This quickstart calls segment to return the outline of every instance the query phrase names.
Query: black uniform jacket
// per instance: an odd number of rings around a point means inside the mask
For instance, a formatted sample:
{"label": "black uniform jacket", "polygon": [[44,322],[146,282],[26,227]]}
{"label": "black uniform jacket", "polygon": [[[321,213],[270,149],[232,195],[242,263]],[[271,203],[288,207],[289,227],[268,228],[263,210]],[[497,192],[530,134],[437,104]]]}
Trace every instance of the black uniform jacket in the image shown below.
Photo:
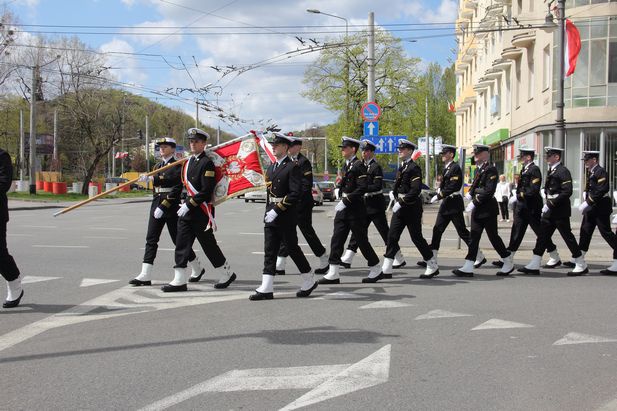
{"label": "black uniform jacket", "polygon": [[4,150],[0,149],[0,221],[5,222],[9,222],[8,204],[7,193],[10,188],[12,183],[13,169],[10,155]]}
{"label": "black uniform jacket", "polygon": [[[302,187],[302,176],[299,165],[288,157],[285,157],[275,171],[274,169],[276,162],[270,165],[266,172],[267,198],[266,213],[271,210],[275,210],[278,215],[274,221],[266,224],[275,226],[279,225],[292,223],[296,221],[296,207],[301,195]],[[280,200],[273,200],[276,198]]]}
{"label": "black uniform jacket", "polygon": [[519,184],[516,189],[516,199],[517,197],[516,209],[521,210],[525,209],[530,211],[532,213],[540,213],[543,206],[543,201],[540,193],[542,181],[542,175],[539,167],[532,162],[524,167],[520,174]]}
{"label": "black uniform jacket", "polygon": [[498,182],[498,174],[497,169],[493,166],[486,163],[477,169],[473,183],[469,191],[472,197],[472,200],[475,206],[473,213],[473,217],[480,219],[492,217],[498,215],[498,205],[494,195],[496,190],[496,186]]}
{"label": "black uniform jacket", "polygon": [[367,190],[365,198],[365,203],[367,214],[371,215],[375,214],[384,213],[386,206],[386,201],[383,195],[383,170],[380,164],[375,159],[371,159],[368,164],[365,164],[367,168]]}
{"label": "black uniform jacket", "polygon": [[312,187],[313,183],[313,179],[312,166],[310,161],[303,155],[300,152],[297,156],[295,161],[300,169],[301,175],[301,192],[297,206],[298,211],[305,210],[313,207]]}
{"label": "black uniform jacket", "polygon": [[[410,206],[422,208],[422,202],[419,197],[421,193],[422,175],[420,167],[411,159],[402,164],[397,171],[396,179],[393,191],[398,201],[403,207]],[[400,194],[404,194],[403,198],[398,198]]]}
{"label": "black uniform jacket", "polygon": [[363,218],[366,214],[364,199],[364,195],[367,190],[367,174],[366,167],[363,162],[356,157],[352,157],[350,161],[344,165],[342,178],[339,184],[339,191],[343,202],[346,206],[345,209],[337,213],[337,217],[346,218]]}
{"label": "black uniform jacket", "polygon": [[569,218],[571,214],[570,198],[573,192],[572,178],[568,169],[560,163],[554,168],[548,172],[544,189],[546,196],[546,203],[550,209],[544,216],[548,218]]}
{"label": "black uniform jacket", "polygon": [[[184,174],[182,180],[187,189],[188,194],[185,203],[190,209],[188,214],[183,218],[187,219],[202,218],[207,218],[207,213],[200,207],[202,203],[209,204],[213,197],[213,192],[216,184],[215,173],[215,167],[213,161],[203,152],[196,157],[191,157],[188,161],[186,166],[186,181]],[[195,192],[191,196],[189,188],[191,185]],[[212,214],[214,210],[212,206]]]}
{"label": "black uniform jacket", "polygon": [[[164,210],[166,215],[176,214],[178,208],[183,185],[181,176],[182,172],[182,166],[176,166],[153,176],[153,182],[154,190],[153,199],[151,207],[153,209],[160,206],[161,209]],[[162,160],[154,166],[154,170],[161,168],[177,161],[172,157],[169,161],[165,162]],[[157,193],[157,188],[171,189],[171,191]]]}
{"label": "black uniform jacket", "polygon": [[454,161],[442,170],[442,180],[439,193],[438,198],[443,200],[439,210],[442,215],[449,215],[461,213],[464,209],[463,197],[459,195],[463,182],[463,174],[460,165]]}
{"label": "black uniform jacket", "polygon": [[612,201],[609,195],[607,195],[609,191],[609,180],[607,171],[599,165],[596,165],[590,173],[587,173],[586,188],[586,197],[585,199],[590,206],[585,211],[585,213],[597,213],[601,215],[610,214],[612,213]]}

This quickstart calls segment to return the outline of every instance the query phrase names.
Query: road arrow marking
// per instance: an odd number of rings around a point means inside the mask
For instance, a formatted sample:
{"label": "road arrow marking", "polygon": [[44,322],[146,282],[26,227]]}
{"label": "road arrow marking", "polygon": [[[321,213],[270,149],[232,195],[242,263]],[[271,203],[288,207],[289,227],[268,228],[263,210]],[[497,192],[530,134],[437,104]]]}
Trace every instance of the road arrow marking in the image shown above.
{"label": "road arrow marking", "polygon": [[394,301],[377,301],[373,303],[372,303],[359,307],[359,309],[372,309],[391,308],[395,308],[408,307],[413,305],[400,302]]}
{"label": "road arrow marking", "polygon": [[22,279],[22,284],[29,284],[53,280],[61,278],[62,277],[56,277],[36,276],[24,276]]}
{"label": "road arrow marking", "polygon": [[467,314],[451,312],[437,309],[439,310],[432,310],[425,314],[417,316],[414,320],[420,320],[431,319],[444,318],[465,317],[472,316],[471,314]]}
{"label": "road arrow marking", "polygon": [[172,407],[194,397],[210,392],[227,392],[250,391],[296,389],[313,389],[307,393],[283,408],[282,410],[291,410],[303,407],[386,382],[389,376],[391,346],[387,345],[364,359],[354,364],[343,364],[296,367],[235,370],[225,373],[158,401],[138,411],[158,411]]}
{"label": "road arrow marking", "polygon": [[372,136],[374,135],[375,125],[375,124],[371,122],[367,127],[369,130],[369,135]]}
{"label": "road arrow marking", "polygon": [[334,293],[330,293],[320,297],[314,299],[353,299],[364,298],[361,296],[356,294],[344,292],[336,292]]}
{"label": "road arrow marking", "polygon": [[121,280],[105,279],[85,278],[81,281],[80,287],[88,287],[96,285],[105,284],[116,282],[120,281]]}
{"label": "road arrow marking", "polygon": [[471,329],[472,330],[502,329],[523,328],[530,328],[535,327],[532,325],[508,321],[497,319],[491,319]]}
{"label": "road arrow marking", "polygon": [[604,337],[585,334],[578,333],[574,332],[570,332],[559,340],[553,343],[553,345],[568,345],[577,344],[592,343],[596,343],[617,342],[617,339],[613,339]]}
{"label": "road arrow marking", "polygon": [[390,139],[388,140],[389,152],[391,152],[393,151],[393,139]]}

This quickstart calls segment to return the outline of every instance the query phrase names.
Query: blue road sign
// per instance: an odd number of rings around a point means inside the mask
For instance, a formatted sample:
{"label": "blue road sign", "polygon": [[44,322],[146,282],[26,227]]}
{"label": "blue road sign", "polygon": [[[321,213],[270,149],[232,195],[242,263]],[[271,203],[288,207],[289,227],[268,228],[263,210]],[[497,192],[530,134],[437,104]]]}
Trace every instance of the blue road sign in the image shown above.
{"label": "blue road sign", "polygon": [[378,120],[381,115],[381,110],[380,106],[376,103],[372,102],[368,102],[363,105],[361,109],[361,114],[362,118],[366,121],[374,121]]}
{"label": "blue road sign", "polygon": [[386,154],[397,153],[398,139],[407,139],[407,136],[367,136],[367,138],[375,144],[377,148],[375,152],[377,154]]}
{"label": "blue road sign", "polygon": [[364,122],[364,136],[371,137],[378,136],[379,134],[379,123],[376,121],[366,121],[368,122]]}

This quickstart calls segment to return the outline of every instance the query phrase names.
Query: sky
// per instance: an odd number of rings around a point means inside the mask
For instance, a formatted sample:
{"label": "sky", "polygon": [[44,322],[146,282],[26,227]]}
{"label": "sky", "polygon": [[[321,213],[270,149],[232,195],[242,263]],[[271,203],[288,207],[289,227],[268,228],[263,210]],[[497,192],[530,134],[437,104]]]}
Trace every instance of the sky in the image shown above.
{"label": "sky", "polygon": [[[238,135],[271,123],[277,124],[284,130],[300,130],[313,125],[325,125],[336,120],[336,114],[300,95],[306,86],[302,83],[305,70],[318,56],[317,52],[275,60],[269,64],[239,74],[233,73],[223,76],[224,66],[245,67],[303,47],[296,35],[309,45],[308,37],[322,43],[344,36],[345,21],[322,14],[307,13],[306,9],[314,9],[348,19],[350,33],[365,28],[369,12],[374,11],[376,24],[403,39],[417,39],[402,43],[408,55],[421,58],[424,63],[437,62],[443,66],[453,59],[452,49],[456,46],[451,29],[434,23],[455,23],[458,0],[330,0],[42,0],[0,0],[0,8],[12,11],[22,25],[19,29],[30,32],[43,32],[46,37],[75,36],[91,48],[104,53],[114,78],[131,92],[155,99],[162,104],[180,109],[195,117],[194,95],[184,92],[180,98],[159,93],[168,90],[207,88],[206,100],[248,122],[228,124],[207,111],[200,110],[200,119],[207,124]],[[441,37],[425,38],[436,34],[445,34]]]}

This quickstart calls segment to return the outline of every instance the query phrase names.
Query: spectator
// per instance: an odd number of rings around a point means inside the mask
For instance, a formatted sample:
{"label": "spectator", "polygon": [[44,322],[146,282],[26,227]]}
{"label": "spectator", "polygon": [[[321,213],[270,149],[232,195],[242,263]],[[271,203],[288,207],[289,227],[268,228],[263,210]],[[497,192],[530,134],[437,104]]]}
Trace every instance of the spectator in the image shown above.
{"label": "spectator", "polygon": [[500,221],[503,222],[504,220],[509,223],[509,214],[508,203],[511,192],[510,184],[506,180],[505,175],[500,175],[499,180],[495,193],[495,197],[498,201],[501,213],[501,217]]}

